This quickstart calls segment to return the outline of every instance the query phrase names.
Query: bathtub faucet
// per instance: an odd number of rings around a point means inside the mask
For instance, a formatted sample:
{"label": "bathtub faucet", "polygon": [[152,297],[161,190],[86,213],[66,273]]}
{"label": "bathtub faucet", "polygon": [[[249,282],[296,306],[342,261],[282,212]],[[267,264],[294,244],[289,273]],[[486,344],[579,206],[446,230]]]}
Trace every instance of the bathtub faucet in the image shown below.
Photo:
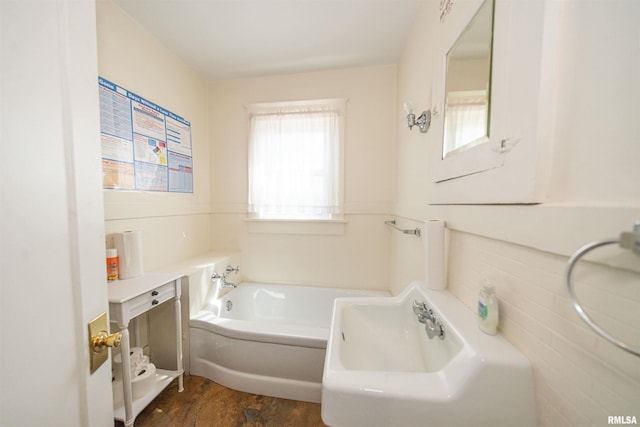
{"label": "bathtub faucet", "polygon": [[[220,286],[222,288],[229,288],[227,287],[235,288],[238,286],[237,285],[233,283],[229,282],[226,281],[226,277],[227,275],[230,271],[228,270],[230,266],[228,266],[227,269],[223,275],[221,275],[215,271],[214,272],[211,277],[211,280],[214,281],[221,279]],[[235,270],[233,271],[237,271],[239,270]]]}
{"label": "bathtub faucet", "polygon": [[231,273],[239,273],[239,266],[233,267],[231,265],[227,265],[224,273],[221,275],[215,271],[211,277],[212,282],[213,281],[221,279],[220,288],[229,288],[227,287],[235,288],[238,286],[233,283],[226,281],[227,275]]}
{"label": "bathtub faucet", "polygon": [[220,285],[221,288],[229,288],[227,287],[236,288],[237,286],[237,285],[233,283],[229,282],[226,281],[224,277],[221,279],[223,279]]}
{"label": "bathtub faucet", "polygon": [[226,288],[230,287],[235,288],[238,286],[236,284],[229,282],[226,281],[226,277],[227,273],[225,273],[222,275],[214,271],[214,272],[211,277],[211,281],[221,280],[220,284],[220,288]]}

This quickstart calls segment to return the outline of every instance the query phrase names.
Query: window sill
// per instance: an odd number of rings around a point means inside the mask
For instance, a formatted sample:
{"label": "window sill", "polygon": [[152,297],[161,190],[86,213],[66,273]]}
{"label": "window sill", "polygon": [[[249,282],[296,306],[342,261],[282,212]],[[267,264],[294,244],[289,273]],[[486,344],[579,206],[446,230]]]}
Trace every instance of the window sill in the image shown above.
{"label": "window sill", "polygon": [[347,221],[343,218],[329,219],[273,219],[251,218],[246,218],[247,228],[250,233],[288,234],[326,235],[343,235]]}

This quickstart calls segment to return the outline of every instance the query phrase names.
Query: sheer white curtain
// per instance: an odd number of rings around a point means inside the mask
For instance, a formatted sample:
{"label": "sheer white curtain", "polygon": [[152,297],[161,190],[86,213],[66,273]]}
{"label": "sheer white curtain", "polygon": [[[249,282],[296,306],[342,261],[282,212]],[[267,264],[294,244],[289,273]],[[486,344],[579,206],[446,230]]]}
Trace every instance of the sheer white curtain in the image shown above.
{"label": "sheer white curtain", "polygon": [[255,105],[249,108],[250,126],[249,155],[248,165],[249,181],[248,210],[253,216],[261,218],[328,218],[341,213],[340,138],[341,107],[334,102]]}
{"label": "sheer white curtain", "polygon": [[447,95],[445,118],[444,140],[445,142],[445,153],[455,150],[463,146],[473,142],[487,135],[487,115],[488,103],[486,91],[462,91],[458,92],[452,92]]}

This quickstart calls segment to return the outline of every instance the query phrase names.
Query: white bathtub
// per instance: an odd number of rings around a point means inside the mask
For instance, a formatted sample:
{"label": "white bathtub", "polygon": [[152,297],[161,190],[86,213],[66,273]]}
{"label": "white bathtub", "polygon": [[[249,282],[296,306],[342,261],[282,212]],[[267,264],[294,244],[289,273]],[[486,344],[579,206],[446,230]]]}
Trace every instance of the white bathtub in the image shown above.
{"label": "white bathtub", "polygon": [[361,296],[389,296],[388,292],[251,283],[243,283],[220,298],[212,298],[206,301],[201,311],[190,314],[190,374],[203,376],[225,386],[242,391],[258,394],[319,403],[321,399],[321,386],[326,348],[335,298]]}

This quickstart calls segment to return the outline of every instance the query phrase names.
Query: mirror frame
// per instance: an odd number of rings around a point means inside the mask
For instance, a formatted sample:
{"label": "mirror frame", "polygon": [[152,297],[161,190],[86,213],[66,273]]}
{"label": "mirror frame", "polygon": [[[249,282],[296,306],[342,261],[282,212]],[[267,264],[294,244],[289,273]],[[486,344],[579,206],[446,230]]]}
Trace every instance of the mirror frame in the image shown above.
{"label": "mirror frame", "polygon": [[[477,0],[473,1],[456,3],[455,8],[443,25],[443,50],[440,54],[439,60],[441,64],[440,69],[436,74],[439,85],[434,91],[434,97],[438,102],[439,120],[433,127],[434,135],[437,139],[441,158],[436,163],[434,169],[434,182],[440,182],[474,174],[501,166],[503,161],[496,151],[488,149],[495,137],[494,127],[491,119],[487,130],[488,136],[484,137],[483,142],[472,147],[449,156],[443,156],[446,97],[446,82],[448,63],[448,55],[480,9],[487,2],[493,2],[494,9],[493,13],[495,22],[495,0]],[[491,92],[491,101],[489,107],[489,117],[493,117],[495,85],[492,80],[489,84]],[[495,33],[493,42],[491,63],[493,68],[495,64],[494,54],[495,50]],[[490,78],[495,78],[495,73],[491,72]]]}
{"label": "mirror frame", "polygon": [[[544,63],[543,48],[553,46],[554,31],[545,27],[545,1],[470,0],[463,2],[456,2],[444,21],[438,23],[438,50],[434,59],[435,64],[432,94],[432,111],[438,112],[433,116],[430,153],[432,165],[432,181],[429,204],[464,204],[539,203],[546,200],[550,175],[551,139],[544,137],[550,135],[555,120],[553,108],[543,109],[543,105],[555,105],[555,84],[552,67]],[[447,54],[485,1],[494,1],[494,9],[489,138],[487,142],[443,159],[442,150],[444,123],[444,108]]]}

